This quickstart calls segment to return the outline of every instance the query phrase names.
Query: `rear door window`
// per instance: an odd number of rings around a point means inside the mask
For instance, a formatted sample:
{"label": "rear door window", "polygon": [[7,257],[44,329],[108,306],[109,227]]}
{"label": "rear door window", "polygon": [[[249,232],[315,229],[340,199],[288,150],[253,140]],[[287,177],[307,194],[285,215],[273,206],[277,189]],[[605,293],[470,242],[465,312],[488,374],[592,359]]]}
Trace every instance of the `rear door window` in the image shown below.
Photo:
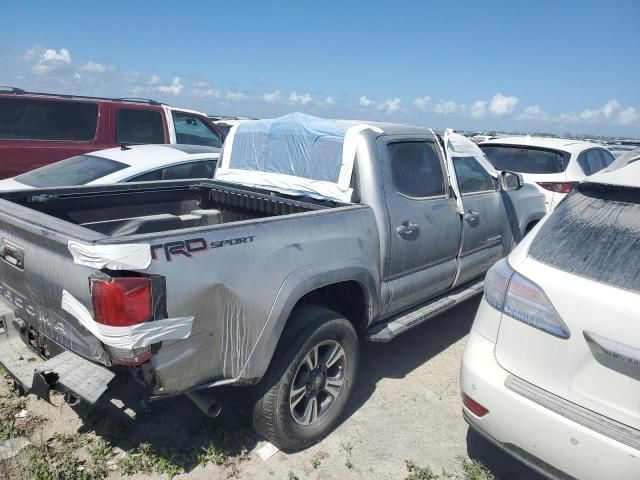
{"label": "rear door window", "polygon": [[128,180],[128,182],[158,181],[159,180],[178,180],[196,178],[213,178],[215,171],[217,160],[205,160],[200,161],[185,163],[168,167],[143,174]]}
{"label": "rear door window", "polygon": [[182,144],[201,145],[213,147],[222,147],[222,140],[216,131],[197,116],[192,114],[173,112],[173,117],[176,135],[176,139],[177,143]]}
{"label": "rear door window", "polygon": [[0,139],[25,140],[91,141],[95,138],[97,125],[98,111],[98,104],[86,102],[47,100],[24,98],[0,98]]}
{"label": "rear door window", "polygon": [[556,208],[551,216],[545,223],[533,241],[529,251],[531,257],[550,266],[603,283],[630,290],[640,292],[640,196],[640,189],[607,186],[596,184],[582,183],[562,202]]}
{"label": "rear door window", "polygon": [[420,198],[445,195],[445,191],[442,167],[440,161],[432,143],[413,141],[411,142],[397,142],[389,144],[388,148],[391,161],[391,169],[394,186],[399,193],[414,198]]}
{"label": "rear door window", "polygon": [[486,144],[480,147],[497,170],[533,174],[545,174],[560,173],[566,170],[570,157],[570,153],[549,149],[519,146]]}
{"label": "rear door window", "polygon": [[26,185],[39,188],[80,185],[84,185],[90,182],[94,181],[128,167],[128,165],[120,162],[100,157],[88,155],[81,155],[48,165],[15,177],[15,180]]}
{"label": "rear door window", "polygon": [[154,110],[118,109],[116,116],[116,142],[122,144],[161,144],[165,143],[162,112]]}

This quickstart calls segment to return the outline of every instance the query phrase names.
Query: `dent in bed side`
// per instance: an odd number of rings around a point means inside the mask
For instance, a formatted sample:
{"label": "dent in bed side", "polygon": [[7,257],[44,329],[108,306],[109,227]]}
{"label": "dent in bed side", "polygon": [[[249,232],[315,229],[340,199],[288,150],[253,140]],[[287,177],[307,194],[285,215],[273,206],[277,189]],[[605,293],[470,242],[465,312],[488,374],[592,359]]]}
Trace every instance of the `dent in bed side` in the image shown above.
{"label": "dent in bed side", "polygon": [[363,264],[361,260],[353,258],[345,258],[319,264],[315,264],[298,270],[289,275],[280,288],[263,329],[238,378],[261,378],[268,368],[279,339],[292,311],[298,302],[308,293],[325,286],[348,281],[356,281],[360,286],[364,294],[367,316],[366,320],[369,324],[377,315],[379,306],[378,302],[379,280],[375,279],[371,272],[378,269]]}

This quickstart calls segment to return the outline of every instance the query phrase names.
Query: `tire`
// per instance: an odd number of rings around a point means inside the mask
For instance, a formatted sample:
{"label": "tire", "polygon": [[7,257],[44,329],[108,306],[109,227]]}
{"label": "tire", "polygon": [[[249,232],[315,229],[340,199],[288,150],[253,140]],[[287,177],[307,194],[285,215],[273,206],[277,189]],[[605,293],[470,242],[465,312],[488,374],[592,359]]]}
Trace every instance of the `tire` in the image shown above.
{"label": "tire", "polygon": [[270,366],[258,387],[253,413],[254,429],[282,450],[290,451],[303,449],[321,440],[333,430],[343,413],[354,383],[359,361],[359,349],[358,338],[352,324],[337,313],[323,307],[308,305],[294,311],[276,349]]}

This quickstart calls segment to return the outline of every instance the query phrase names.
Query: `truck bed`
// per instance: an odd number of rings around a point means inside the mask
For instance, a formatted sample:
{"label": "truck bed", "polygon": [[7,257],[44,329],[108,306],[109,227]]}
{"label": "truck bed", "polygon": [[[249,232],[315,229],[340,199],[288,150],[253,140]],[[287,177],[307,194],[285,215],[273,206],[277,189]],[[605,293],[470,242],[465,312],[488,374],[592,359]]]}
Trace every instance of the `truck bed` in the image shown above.
{"label": "truck bed", "polygon": [[134,184],[78,188],[68,188],[4,193],[0,197],[30,209],[111,237],[162,232],[197,227],[203,227],[260,218],[307,212],[329,207],[312,201],[306,202],[277,196],[251,189],[237,189],[219,182],[203,181],[196,184],[185,182]]}

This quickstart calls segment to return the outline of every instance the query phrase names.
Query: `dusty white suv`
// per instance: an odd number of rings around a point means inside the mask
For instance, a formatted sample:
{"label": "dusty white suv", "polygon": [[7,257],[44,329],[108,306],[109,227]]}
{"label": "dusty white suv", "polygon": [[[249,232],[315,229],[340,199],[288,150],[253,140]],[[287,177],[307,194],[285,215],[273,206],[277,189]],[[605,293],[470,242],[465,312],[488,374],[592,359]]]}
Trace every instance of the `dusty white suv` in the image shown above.
{"label": "dusty white suv", "polygon": [[484,295],[463,355],[460,377],[464,416],[471,427],[536,470],[552,478],[640,480],[640,161],[617,170],[599,173],[579,185],[544,219],[533,230],[506,259],[497,263],[487,274]]}

